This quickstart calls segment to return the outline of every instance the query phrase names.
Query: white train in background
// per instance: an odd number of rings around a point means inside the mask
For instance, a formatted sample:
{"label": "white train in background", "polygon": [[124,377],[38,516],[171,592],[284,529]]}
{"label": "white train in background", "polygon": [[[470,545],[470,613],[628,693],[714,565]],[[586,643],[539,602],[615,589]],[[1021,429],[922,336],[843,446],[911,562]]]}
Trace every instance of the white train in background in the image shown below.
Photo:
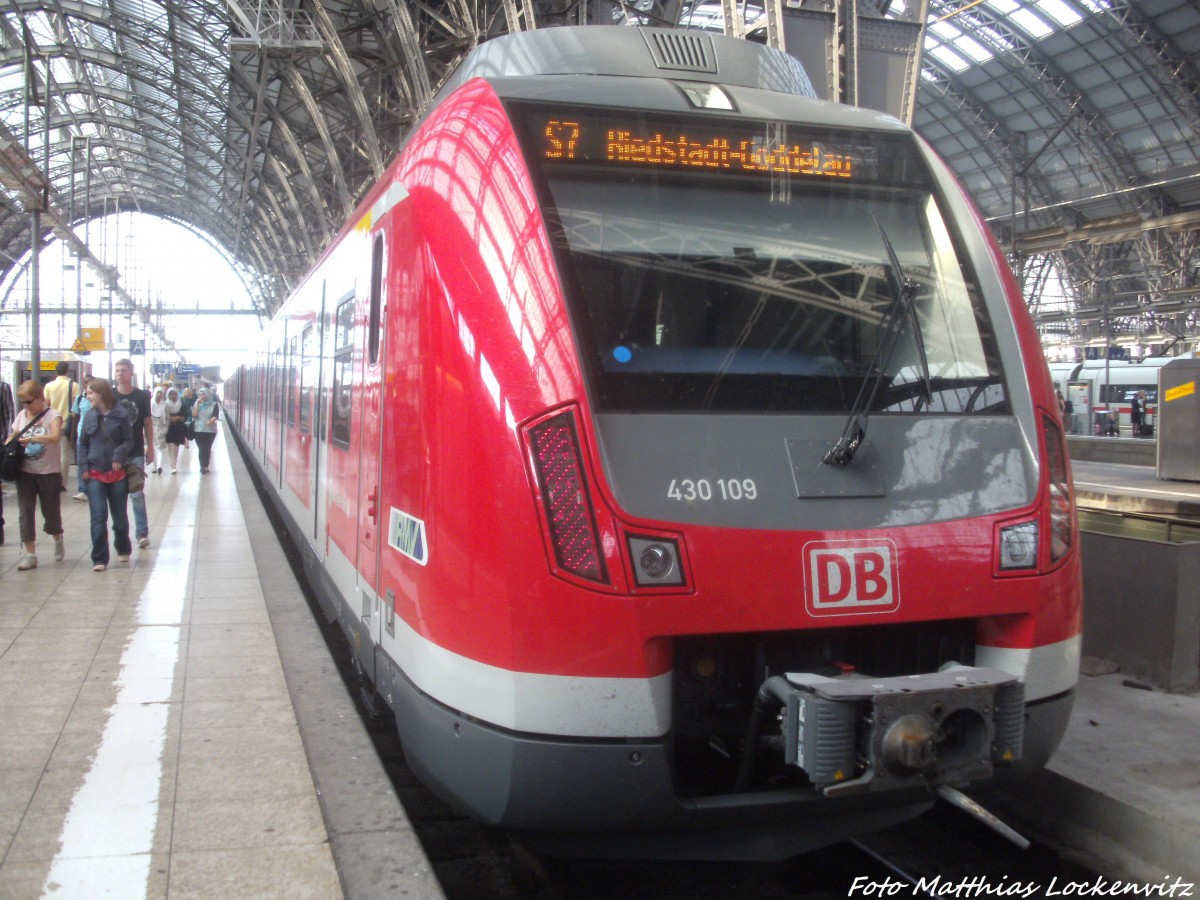
{"label": "white train in background", "polygon": [[1132,432],[1131,414],[1133,397],[1140,391],[1144,393],[1143,436],[1153,436],[1158,404],[1159,376],[1160,369],[1177,357],[1150,357],[1138,362],[1098,359],[1079,362],[1051,362],[1049,368],[1055,385],[1071,403],[1072,412],[1063,419],[1070,434],[1104,434],[1107,430],[1103,417],[1109,415],[1116,416],[1119,433],[1129,436]]}

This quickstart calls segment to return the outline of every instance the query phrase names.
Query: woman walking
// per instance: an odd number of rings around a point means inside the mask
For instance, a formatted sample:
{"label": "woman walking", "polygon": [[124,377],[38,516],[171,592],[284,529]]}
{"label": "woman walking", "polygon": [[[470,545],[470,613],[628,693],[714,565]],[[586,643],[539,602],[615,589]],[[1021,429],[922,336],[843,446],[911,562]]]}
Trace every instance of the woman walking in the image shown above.
{"label": "woman walking", "polygon": [[166,410],[169,422],[166,434],[166,451],[170,466],[171,473],[176,475],[179,446],[186,444],[186,433],[185,424],[186,416],[179,393],[176,388],[172,387],[166,392]]}
{"label": "woman walking", "polygon": [[181,395],[181,403],[182,415],[184,416],[185,436],[184,446],[185,450],[190,449],[190,441],[194,438],[193,419],[193,411],[196,400],[196,396],[191,388],[185,388]]}
{"label": "woman walking", "polygon": [[17,565],[18,570],[29,570],[37,567],[35,513],[39,501],[43,520],[43,531],[53,537],[55,544],[55,559],[61,561],[65,555],[60,503],[62,459],[60,444],[63,424],[62,415],[45,401],[42,383],[31,380],[23,382],[16,392],[21,410],[14,419],[12,431],[5,443],[21,433],[20,442],[26,449],[26,457],[16,480],[19,514],[20,536],[24,551]]}
{"label": "woman walking", "polygon": [[167,433],[170,423],[166,402],[166,389],[160,385],[153,392],[151,400],[151,413],[155,450],[155,467],[153,471],[157,474],[163,473],[161,464],[167,445]]}
{"label": "woman walking", "polygon": [[86,392],[92,406],[83,420],[78,448],[79,466],[83,469],[90,510],[93,571],[102,573],[109,563],[109,546],[107,534],[107,518],[111,510],[115,549],[121,562],[127,562],[131,553],[127,505],[128,489],[123,466],[133,447],[133,433],[131,424],[122,406],[116,402],[111,385],[104,379],[93,379],[88,385]]}
{"label": "woman walking", "polygon": [[193,424],[194,436],[199,449],[200,472],[208,473],[212,446],[216,436],[219,407],[207,388],[201,388],[198,393],[196,402],[193,408]]}

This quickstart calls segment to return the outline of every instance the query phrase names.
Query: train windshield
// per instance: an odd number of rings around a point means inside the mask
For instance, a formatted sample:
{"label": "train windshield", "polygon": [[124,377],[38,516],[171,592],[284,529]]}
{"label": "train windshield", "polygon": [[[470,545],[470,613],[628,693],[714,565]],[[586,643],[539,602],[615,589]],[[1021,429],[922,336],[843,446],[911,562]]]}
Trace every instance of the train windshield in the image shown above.
{"label": "train windshield", "polygon": [[[866,379],[880,382],[870,411],[993,414],[1009,412],[999,358],[979,288],[941,208],[926,164],[907,135],[728,120],[647,117],[636,112],[522,107],[528,158],[545,185],[546,217],[596,404],[603,410],[849,411]],[[896,286],[905,280],[916,285],[909,315],[895,317]],[[896,344],[885,358],[876,351],[883,342]]]}

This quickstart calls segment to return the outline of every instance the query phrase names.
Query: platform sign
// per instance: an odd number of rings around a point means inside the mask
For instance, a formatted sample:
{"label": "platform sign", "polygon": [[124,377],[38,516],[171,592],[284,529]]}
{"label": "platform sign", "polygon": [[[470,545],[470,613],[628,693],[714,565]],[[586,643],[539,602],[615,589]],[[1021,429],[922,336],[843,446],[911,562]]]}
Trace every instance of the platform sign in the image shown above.
{"label": "platform sign", "polygon": [[145,355],[145,339],[131,339],[130,342],[129,355]]}
{"label": "platform sign", "polygon": [[198,376],[201,370],[200,364],[180,363],[175,368],[176,373],[180,378]]}
{"label": "platform sign", "polygon": [[79,335],[72,346],[72,352],[81,353],[96,351],[104,351],[106,347],[106,339],[104,327],[81,329]]}
{"label": "platform sign", "polygon": [[170,375],[172,368],[171,363],[151,363],[150,368],[152,376],[160,378]]}
{"label": "platform sign", "polygon": [[1196,382],[1193,380],[1169,389],[1166,391],[1164,396],[1165,402],[1172,402],[1185,397],[1193,395],[1196,391]]}

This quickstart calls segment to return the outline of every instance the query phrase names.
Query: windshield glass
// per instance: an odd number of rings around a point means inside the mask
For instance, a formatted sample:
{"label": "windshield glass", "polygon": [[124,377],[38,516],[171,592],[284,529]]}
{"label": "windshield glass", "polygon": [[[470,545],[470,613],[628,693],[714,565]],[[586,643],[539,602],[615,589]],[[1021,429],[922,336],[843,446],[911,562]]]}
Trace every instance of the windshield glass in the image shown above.
{"label": "windshield glass", "polygon": [[[980,292],[942,215],[929,173],[909,136],[733,120],[646,117],[624,111],[539,109],[524,109],[528,156],[545,189],[547,219],[595,402],[601,410],[849,411],[868,375],[901,277],[916,283],[914,305],[928,364],[927,374],[909,316],[904,319],[870,411],[996,414],[1009,411],[1000,365]],[[884,236],[892,243],[903,273],[891,273]]]}

